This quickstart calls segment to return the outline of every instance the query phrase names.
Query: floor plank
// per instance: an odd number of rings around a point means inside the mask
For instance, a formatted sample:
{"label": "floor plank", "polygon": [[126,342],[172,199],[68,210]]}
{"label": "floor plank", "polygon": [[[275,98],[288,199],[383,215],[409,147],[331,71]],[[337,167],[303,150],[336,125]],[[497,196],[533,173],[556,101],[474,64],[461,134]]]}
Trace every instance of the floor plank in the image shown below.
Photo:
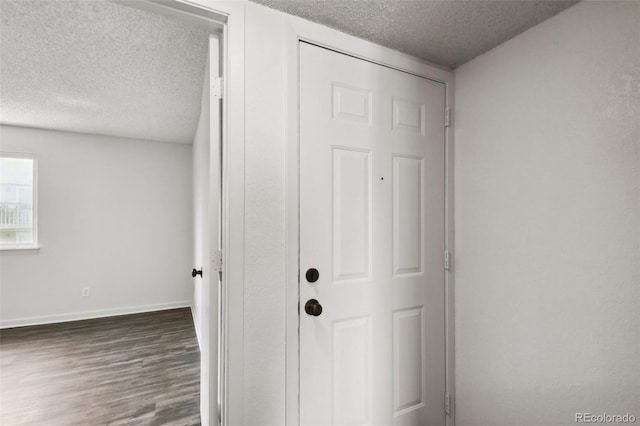
{"label": "floor plank", "polygon": [[200,355],[189,307],[156,312],[0,330],[0,422],[3,426],[42,425],[54,426],[133,425],[200,425],[199,406]]}

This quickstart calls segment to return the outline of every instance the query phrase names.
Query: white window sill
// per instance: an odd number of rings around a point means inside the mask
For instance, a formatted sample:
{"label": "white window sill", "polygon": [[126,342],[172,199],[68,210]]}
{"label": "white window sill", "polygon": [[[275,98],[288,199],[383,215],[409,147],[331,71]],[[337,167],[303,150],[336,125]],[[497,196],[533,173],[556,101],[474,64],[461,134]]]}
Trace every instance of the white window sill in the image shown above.
{"label": "white window sill", "polygon": [[39,254],[40,246],[6,246],[4,247],[0,247],[0,254],[4,255],[5,254]]}

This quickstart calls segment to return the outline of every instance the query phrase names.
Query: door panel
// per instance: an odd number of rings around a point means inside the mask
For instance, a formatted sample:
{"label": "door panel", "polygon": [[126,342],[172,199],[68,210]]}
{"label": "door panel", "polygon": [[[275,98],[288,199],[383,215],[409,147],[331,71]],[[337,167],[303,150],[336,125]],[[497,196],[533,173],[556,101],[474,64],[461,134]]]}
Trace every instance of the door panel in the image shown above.
{"label": "door panel", "polygon": [[394,415],[398,415],[424,405],[424,385],[423,368],[424,358],[423,321],[423,306],[399,310],[393,313],[393,365]]}
{"label": "door panel", "polygon": [[333,322],[333,397],[334,413],[333,424],[367,424],[370,420],[371,388],[371,363],[370,320],[369,316],[358,318]]}
{"label": "door panel", "polygon": [[333,107],[333,117],[338,119],[357,122],[365,123],[371,126],[371,92],[366,89],[355,87],[351,87],[335,82],[332,83]]}
{"label": "door panel", "polygon": [[[300,424],[305,425],[444,425],[443,399],[445,386],[444,319],[444,85],[305,43],[300,43],[300,304]],[[308,315],[303,308],[308,299],[317,299],[324,308],[319,316]],[[320,278],[312,284],[304,278],[308,268],[318,268]]]}
{"label": "door panel", "polygon": [[218,399],[219,389],[218,370],[219,352],[218,337],[219,315],[219,273],[212,269],[213,253],[220,248],[221,174],[220,147],[221,139],[220,100],[212,95],[211,84],[219,75],[219,39],[211,34],[209,42],[208,62],[205,77],[201,107],[201,114],[193,146],[194,186],[194,205],[195,267],[202,270],[202,276],[194,278],[196,289],[196,296],[194,304],[200,335],[200,407],[202,424],[213,425],[219,424]]}
{"label": "door panel", "polygon": [[422,273],[422,247],[423,243],[422,222],[422,158],[408,157],[393,155],[393,198],[392,202],[393,208],[393,270],[394,276],[415,273]]}
{"label": "door panel", "polygon": [[365,279],[369,277],[370,270],[371,244],[371,176],[370,153],[342,148],[333,148],[333,253],[334,281],[349,281],[355,279]]}

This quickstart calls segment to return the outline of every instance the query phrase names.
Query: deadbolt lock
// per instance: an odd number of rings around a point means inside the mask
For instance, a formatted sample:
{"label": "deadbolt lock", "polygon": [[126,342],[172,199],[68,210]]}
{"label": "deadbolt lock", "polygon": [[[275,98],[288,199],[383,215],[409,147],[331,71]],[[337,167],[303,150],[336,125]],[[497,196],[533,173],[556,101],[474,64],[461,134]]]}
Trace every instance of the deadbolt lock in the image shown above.
{"label": "deadbolt lock", "polygon": [[311,268],[306,271],[305,277],[308,282],[312,283],[316,282],[319,278],[319,272],[316,268]]}

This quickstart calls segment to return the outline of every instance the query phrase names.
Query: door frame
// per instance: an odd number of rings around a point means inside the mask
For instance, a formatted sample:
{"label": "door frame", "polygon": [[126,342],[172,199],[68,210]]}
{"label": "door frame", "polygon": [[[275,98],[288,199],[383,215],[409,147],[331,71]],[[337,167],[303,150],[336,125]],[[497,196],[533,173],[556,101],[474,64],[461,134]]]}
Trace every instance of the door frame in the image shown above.
{"label": "door frame", "polygon": [[127,0],[111,0],[117,3],[189,22],[220,35],[220,74],[223,79],[221,117],[222,134],[221,141],[222,156],[221,230],[221,250],[224,255],[219,306],[219,340],[221,347],[219,351],[219,396],[220,404],[219,411],[210,410],[210,419],[221,415],[221,425],[243,424],[243,344],[244,218],[244,74],[244,2],[229,0],[142,0],[135,2]]}
{"label": "door frame", "polygon": [[[406,55],[302,19],[287,15],[285,19],[286,91],[285,97],[286,107],[286,158],[285,162],[286,172],[285,194],[286,306],[285,418],[287,426],[298,426],[300,409],[300,377],[299,366],[300,347],[299,330],[300,318],[299,275],[299,232],[299,93],[300,87],[299,64],[299,42],[306,42],[357,58],[445,84],[445,107],[454,112],[454,74],[450,71]],[[454,172],[454,145],[453,114],[450,114],[449,126],[445,130],[445,248],[450,254],[450,267],[445,272],[445,357],[446,372],[445,392],[449,394],[449,415],[445,416],[447,426],[455,425],[455,381],[454,296],[455,292],[454,277]]]}

